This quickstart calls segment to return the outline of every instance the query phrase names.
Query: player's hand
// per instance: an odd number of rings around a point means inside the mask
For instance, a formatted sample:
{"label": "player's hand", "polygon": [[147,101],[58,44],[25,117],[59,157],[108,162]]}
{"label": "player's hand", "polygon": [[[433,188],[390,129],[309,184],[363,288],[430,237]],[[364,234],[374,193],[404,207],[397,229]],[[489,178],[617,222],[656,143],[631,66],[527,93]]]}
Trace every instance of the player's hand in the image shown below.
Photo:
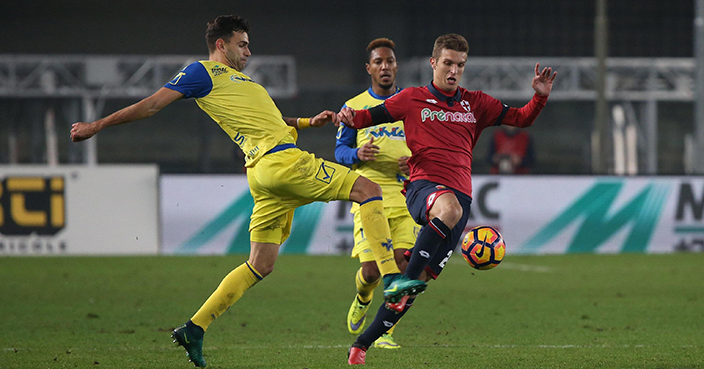
{"label": "player's hand", "polygon": [[532,87],[538,95],[549,96],[553,86],[553,82],[556,77],[557,72],[552,73],[552,67],[545,68],[541,71],[539,71],[539,63],[537,63],[535,67],[535,75],[532,81]]}
{"label": "player's hand", "polygon": [[400,173],[406,176],[407,178],[410,174],[410,169],[407,163],[407,162],[409,158],[408,156],[403,156],[398,158],[398,165]]}
{"label": "player's hand", "polygon": [[338,125],[336,121],[338,120],[337,115],[332,111],[326,110],[322,112],[311,118],[310,123],[310,127],[321,127],[330,122],[336,123]]}
{"label": "player's hand", "polygon": [[92,123],[78,122],[72,125],[70,132],[70,136],[73,142],[77,142],[82,141],[88,139],[94,135],[99,131],[96,124]]}
{"label": "player's hand", "polygon": [[348,107],[345,107],[337,114],[338,120],[335,125],[338,126],[342,123],[351,128],[354,128],[353,124],[353,120],[356,114],[354,110]]}
{"label": "player's hand", "polygon": [[358,158],[363,161],[372,161],[376,160],[376,156],[379,152],[379,147],[373,144],[374,138],[372,135],[371,139],[360,147],[357,152]]}

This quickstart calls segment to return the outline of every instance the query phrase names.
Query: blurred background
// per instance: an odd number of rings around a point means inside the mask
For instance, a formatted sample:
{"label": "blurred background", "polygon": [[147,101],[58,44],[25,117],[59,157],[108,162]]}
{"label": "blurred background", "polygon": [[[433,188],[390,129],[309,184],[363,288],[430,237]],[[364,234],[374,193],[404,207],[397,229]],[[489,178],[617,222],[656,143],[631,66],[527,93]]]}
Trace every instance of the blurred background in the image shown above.
{"label": "blurred background", "polygon": [[[452,32],[464,35],[470,43],[469,59],[462,86],[486,92],[512,106],[521,106],[531,97],[530,83],[534,63],[555,67],[560,73],[550,102],[530,131],[536,154],[531,174],[693,174],[697,159],[694,99],[695,1],[612,0],[608,1],[512,0],[444,2],[432,1],[256,1],[88,1],[68,0],[51,2],[32,0],[22,2],[4,2],[0,18],[0,164],[52,163],[158,163],[161,173],[242,173],[243,160],[238,148],[191,100],[179,101],[148,120],[105,131],[88,143],[74,144],[69,141],[69,127],[75,121],[97,119],[156,91],[187,63],[208,57],[203,35],[208,21],[221,14],[239,14],[250,21],[252,62],[244,72],[268,88],[284,116],[311,116],[324,109],[338,110],[346,100],[370,86],[364,66],[366,44],[377,36],[394,39],[399,66],[399,86],[426,85],[432,77],[428,61],[435,37]],[[335,126],[301,132],[298,146],[334,161]],[[486,131],[475,150],[474,173],[490,173],[490,131]],[[599,73],[599,58],[608,55],[608,74]],[[597,147],[593,137],[603,137]]]}

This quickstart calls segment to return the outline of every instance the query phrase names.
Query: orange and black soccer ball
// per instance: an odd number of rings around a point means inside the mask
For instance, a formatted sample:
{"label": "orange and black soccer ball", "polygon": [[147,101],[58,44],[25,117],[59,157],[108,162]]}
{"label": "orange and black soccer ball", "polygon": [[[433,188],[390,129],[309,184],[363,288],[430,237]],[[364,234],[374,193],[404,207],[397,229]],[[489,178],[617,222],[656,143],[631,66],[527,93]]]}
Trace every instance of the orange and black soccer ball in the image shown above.
{"label": "orange and black soccer ball", "polygon": [[463,240],[461,248],[463,257],[469,265],[478,270],[487,270],[495,267],[504,259],[506,247],[503,237],[495,228],[487,226],[479,226],[472,229],[468,232]]}

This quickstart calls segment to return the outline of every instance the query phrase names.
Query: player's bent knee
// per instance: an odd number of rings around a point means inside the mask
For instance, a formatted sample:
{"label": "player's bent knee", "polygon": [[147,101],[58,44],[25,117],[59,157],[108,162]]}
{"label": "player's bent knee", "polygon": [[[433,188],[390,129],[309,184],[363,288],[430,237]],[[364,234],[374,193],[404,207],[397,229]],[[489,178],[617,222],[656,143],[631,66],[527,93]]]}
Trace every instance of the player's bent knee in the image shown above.
{"label": "player's bent knee", "polygon": [[449,228],[453,228],[458,223],[461,218],[463,214],[463,209],[456,200],[454,202],[448,201],[449,202],[437,203],[431,210],[431,218],[439,218]]}
{"label": "player's bent knee", "polygon": [[376,183],[364,177],[360,176],[355,182],[352,188],[350,195],[350,200],[361,203],[371,198],[378,197],[382,197],[382,191],[380,186]]}
{"label": "player's bent knee", "polygon": [[367,281],[369,283],[373,283],[377,281],[381,276],[381,275],[378,270],[374,272],[368,272],[366,273],[363,271],[362,275],[365,281]]}
{"label": "player's bent knee", "polygon": [[274,269],[274,264],[269,264],[271,265],[265,265],[257,267],[255,265],[255,267],[259,273],[260,273],[261,277],[265,277],[272,273]]}
{"label": "player's bent knee", "polygon": [[372,283],[378,280],[381,276],[381,274],[377,267],[375,262],[370,263],[362,263],[362,276],[364,280],[368,283]]}

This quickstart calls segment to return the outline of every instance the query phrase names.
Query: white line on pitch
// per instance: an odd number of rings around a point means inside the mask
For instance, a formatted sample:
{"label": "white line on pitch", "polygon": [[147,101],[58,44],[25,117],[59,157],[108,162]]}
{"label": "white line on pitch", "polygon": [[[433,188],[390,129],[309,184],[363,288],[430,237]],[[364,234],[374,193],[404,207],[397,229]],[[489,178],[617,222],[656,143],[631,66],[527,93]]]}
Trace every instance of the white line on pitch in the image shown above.
{"label": "white line on pitch", "polygon": [[[551,273],[553,272],[552,268],[545,266],[534,265],[528,264],[521,264],[509,262],[503,262],[496,268],[507,269],[529,272],[546,273]],[[466,264],[466,261],[462,258],[453,258],[449,261],[454,264]]]}

